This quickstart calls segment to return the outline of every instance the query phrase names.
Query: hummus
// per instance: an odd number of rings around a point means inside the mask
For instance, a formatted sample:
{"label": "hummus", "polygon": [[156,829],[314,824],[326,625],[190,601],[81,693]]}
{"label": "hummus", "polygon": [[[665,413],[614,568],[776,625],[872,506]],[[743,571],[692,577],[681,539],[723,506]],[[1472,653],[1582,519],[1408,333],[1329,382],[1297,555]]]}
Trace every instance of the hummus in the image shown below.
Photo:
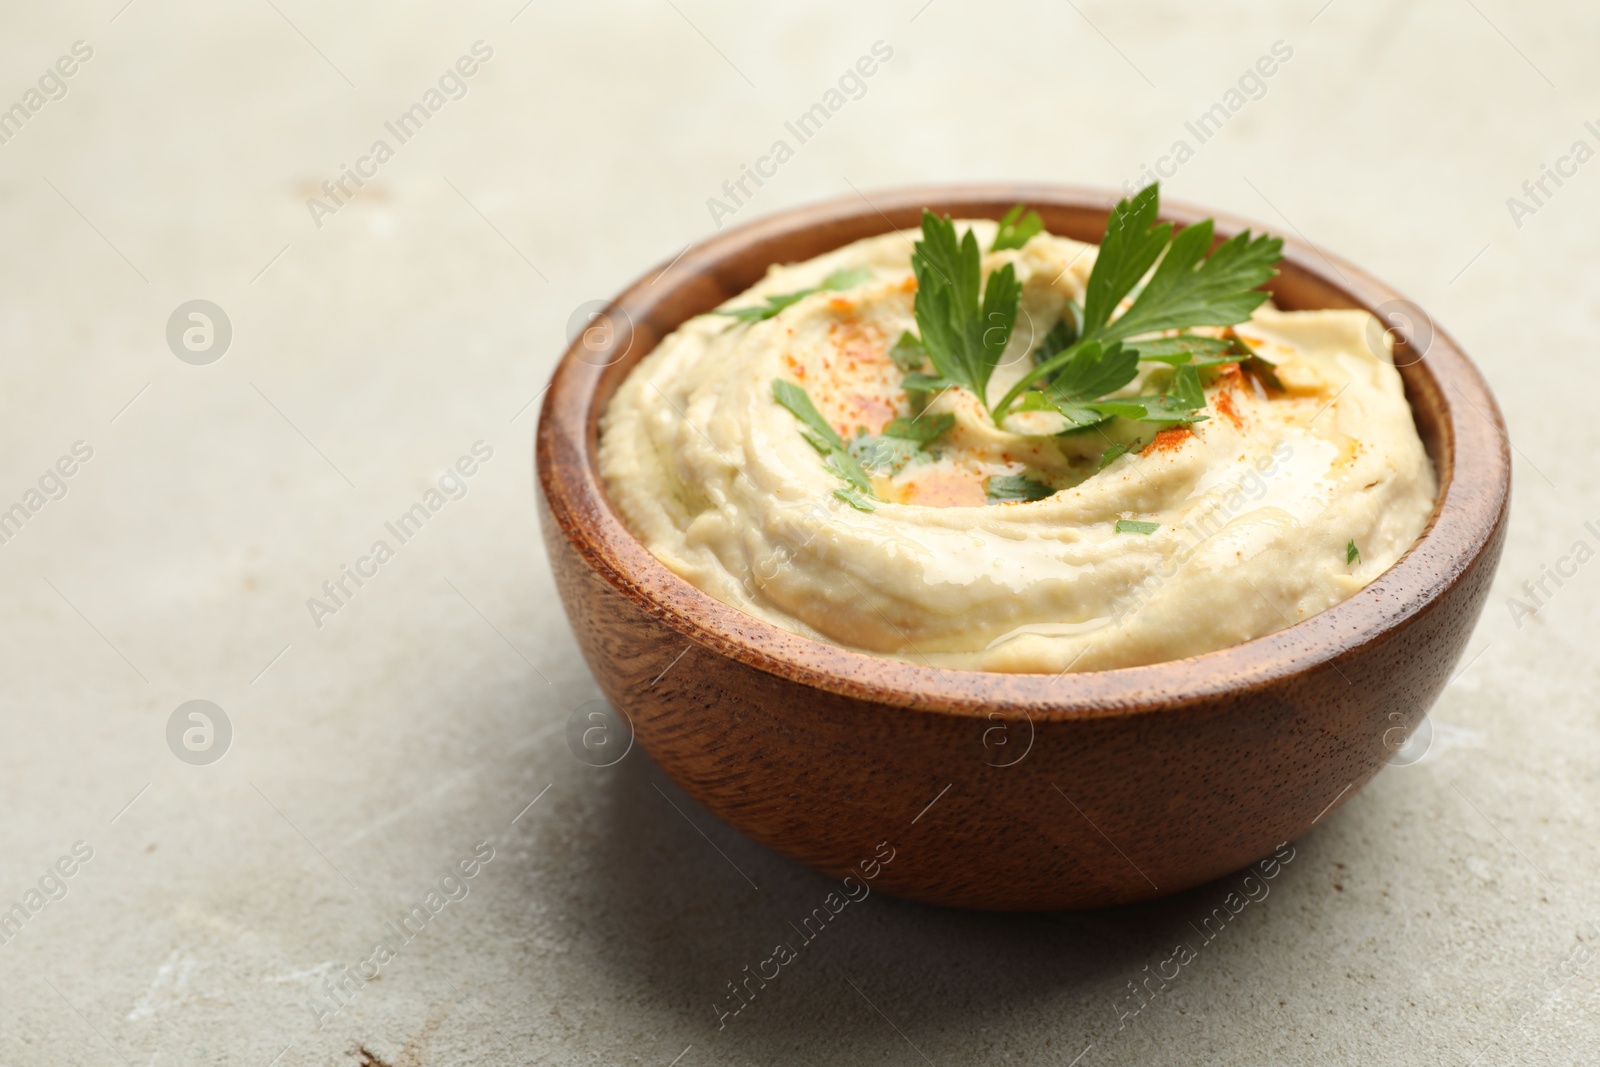
{"label": "hummus", "polygon": [[[1400,559],[1428,524],[1438,486],[1393,364],[1389,336],[1362,310],[1282,312],[1267,304],[1233,330],[1276,368],[1276,389],[1232,362],[1203,372],[1206,421],[1168,427],[1124,418],[1068,433],[1054,411],[1017,411],[996,427],[978,398],[962,388],[908,396],[890,351],[904,331],[914,331],[913,231],[867,239],[801,264],[779,266],[723,310],[760,306],[770,297],[817,289],[760,322],[704,314],[661,342],[624,381],[601,420],[600,469],[611,499],[628,528],[671,570],[725,604],[794,632],[864,652],[940,667],[1016,672],[1082,671],[1148,664],[1216,650],[1280,629],[1351,596]],[[1018,381],[1050,328],[1082,304],[1097,246],[1040,233],[1019,249],[984,254],[984,274],[1011,262],[1023,290],[1016,326],[988,388],[991,403]],[[800,386],[865,469],[877,499],[864,511],[835,492],[846,484],[807,439],[802,422],[774,398],[775,379]],[[954,424],[924,448],[878,437],[895,418],[950,422]],[[1125,395],[1159,388],[1172,369],[1144,362]],[[1027,485],[1038,498],[994,502],[1000,485]],[[989,248],[995,223],[959,222]],[[849,287],[817,288],[843,276]]]}

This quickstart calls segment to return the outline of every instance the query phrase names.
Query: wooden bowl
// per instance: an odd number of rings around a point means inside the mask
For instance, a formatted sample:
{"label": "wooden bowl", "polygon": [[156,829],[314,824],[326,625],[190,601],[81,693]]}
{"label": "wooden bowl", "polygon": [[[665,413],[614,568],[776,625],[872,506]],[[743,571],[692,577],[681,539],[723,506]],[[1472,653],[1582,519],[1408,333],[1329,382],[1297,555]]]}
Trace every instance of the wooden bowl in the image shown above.
{"label": "wooden bowl", "polygon": [[[1049,232],[1098,242],[1114,196],[1098,189],[999,184],[915,188],[790,210],[715,236],[634,283],[612,303],[605,321],[565,352],[544,401],[536,451],[543,535],[565,609],[589,666],[610,701],[629,716],[637,741],[682,789],[731,826],[813,868],[920,901],[982,909],[1062,910],[1132,901],[1185,889],[1239,868],[1306,832],[1383,767],[1445,686],[1479,616],[1502,549],[1511,477],[1506,431],[1487,384],[1456,344],[1395,292],[1357,268],[1292,238],[1271,292],[1284,309],[1367,308],[1398,328],[1397,360],[1422,439],[1439,475],[1440,496],[1427,531],[1397,564],[1354,597],[1276,633],[1219,651],[1149,666],[1056,676],[945,670],[874,657],[797,636],[724,605],[671,573],[628,532],[609,503],[597,467],[597,418],[632,367],[678,325],[752,286],[771,264],[805,260],[861,238],[917,225],[923,206],[960,218],[997,218],[1018,201],[1039,210]],[[1166,202],[1162,216],[1182,224],[1213,215],[1219,241],[1248,225],[1210,211]]]}

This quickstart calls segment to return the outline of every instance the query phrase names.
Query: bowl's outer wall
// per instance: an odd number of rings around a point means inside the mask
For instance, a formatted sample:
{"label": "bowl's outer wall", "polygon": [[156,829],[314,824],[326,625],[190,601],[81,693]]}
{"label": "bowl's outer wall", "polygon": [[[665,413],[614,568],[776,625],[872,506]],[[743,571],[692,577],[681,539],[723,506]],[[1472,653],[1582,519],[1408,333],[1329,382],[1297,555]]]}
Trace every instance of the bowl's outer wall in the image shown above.
{"label": "bowl's outer wall", "polygon": [[[671,574],[623,531],[604,499],[594,462],[595,416],[623,376],[667,331],[753,284],[768,263],[798,260],[890,226],[876,211],[823,205],[745,227],[741,255],[685,256],[672,285],[648,277],[619,299],[636,336],[619,338],[628,356],[604,368],[587,365],[569,350],[547,398],[539,432],[540,521],[558,589],[582,651],[609,701],[629,715],[639,744],[693,798],[752,837],[819,870],[846,877],[884,841],[895,851],[873,888],[929,902],[977,908],[1047,910],[1120,903],[1184,889],[1236,869],[1304,833],[1380,769],[1445,686],[1481,612],[1504,539],[1510,468],[1502,424],[1483,380],[1444,335],[1402,370],[1424,439],[1440,473],[1442,501],[1429,532],[1396,568],[1348,602],[1270,637],[1184,662],[1056,679],[930,670],[834,649],[790,635],[714,601]],[[1040,208],[1051,231],[1093,240],[1104,227],[1103,197],[1057,187],[951,194],[949,190],[899,194],[886,212],[900,226],[922,202],[958,216],[996,216],[1020,199]],[[1376,306],[1394,295],[1347,264],[1325,277],[1322,253],[1295,245],[1273,290],[1284,307]],[[1169,209],[1163,215],[1187,222],[1199,213]],[[1219,236],[1241,227],[1219,220]]]}

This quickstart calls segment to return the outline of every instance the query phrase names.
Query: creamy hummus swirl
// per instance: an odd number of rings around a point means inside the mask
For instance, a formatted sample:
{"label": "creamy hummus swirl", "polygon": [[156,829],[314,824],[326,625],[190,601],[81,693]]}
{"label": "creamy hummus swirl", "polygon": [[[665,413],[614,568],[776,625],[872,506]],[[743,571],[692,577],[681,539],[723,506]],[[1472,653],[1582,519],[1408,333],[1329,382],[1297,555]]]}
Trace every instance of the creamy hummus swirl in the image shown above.
{"label": "creamy hummus swirl", "polygon": [[[1064,435],[1054,412],[1018,413],[997,429],[976,397],[957,388],[936,396],[919,416],[954,415],[956,425],[911,461],[874,470],[875,510],[857,510],[834,495],[844,484],[802,435],[799,421],[774,400],[774,379],[801,385],[841,438],[880,433],[895,416],[917,417],[888,351],[913,320],[912,232],[866,239],[802,264],[773,267],[759,285],[724,305],[729,310],[818,285],[840,269],[865,268],[871,275],[846,290],[813,292],[768,320],[748,323],[713,315],[697,316],[659,344],[624,381],[601,420],[600,469],[610,496],[629,529],[671,570],[722,602],[794,632],[874,654],[943,667],[1016,672],[1106,669],[1159,662],[1215,650],[1272,632],[1348,598],[1397,561],[1429,521],[1437,488],[1383,330],[1362,311],[1282,312],[1266,305],[1236,331],[1277,367],[1282,392],[1231,365],[1206,374],[1207,422],[1169,429],[1125,419]],[[1019,250],[985,254],[985,273],[1012,262],[1023,290],[1017,328],[988,389],[993,402],[1017,381],[1042,338],[1072,301],[1081,306],[1096,247],[1042,233]],[[1023,475],[1058,491],[1033,502],[989,503],[984,486],[1004,475]],[[1171,371],[1143,364],[1130,396]],[[1118,519],[1160,524],[1153,533],[1117,532]],[[993,222],[959,223],[990,245]],[[1112,444],[1132,446],[1100,468]]]}

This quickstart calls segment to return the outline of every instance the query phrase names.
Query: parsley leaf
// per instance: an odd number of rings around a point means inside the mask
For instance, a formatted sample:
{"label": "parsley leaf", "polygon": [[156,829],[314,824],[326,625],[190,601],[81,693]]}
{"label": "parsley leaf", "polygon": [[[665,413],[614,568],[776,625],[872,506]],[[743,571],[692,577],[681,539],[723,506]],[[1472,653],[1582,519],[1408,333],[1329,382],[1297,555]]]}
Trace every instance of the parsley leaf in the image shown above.
{"label": "parsley leaf", "polygon": [[725,310],[714,310],[712,314],[731,317],[743,322],[755,322],[770,319],[783,310],[815,292],[815,289],[806,289],[787,294],[767,297],[764,305]]}
{"label": "parsley leaf", "polygon": [[1139,444],[1138,440],[1127,443],[1113,443],[1101,454],[1097,470],[1103,470],[1119,457],[1135,448]]}
{"label": "parsley leaf", "polygon": [[765,321],[774,317],[784,309],[815,293],[826,291],[838,291],[852,288],[870,279],[873,271],[866,268],[846,268],[829,274],[819,286],[800,290],[790,293],[767,297],[764,305],[713,311],[712,314],[732,317],[743,322]]}
{"label": "parsley leaf", "polygon": [[1125,348],[1116,341],[1105,347],[1098,342],[1090,342],[1078,347],[1076,354],[1069,358],[1047,387],[1047,391],[1056,396],[1081,402],[1093,400],[1118,390],[1132,381],[1137,375],[1138,353],[1134,350]]}
{"label": "parsley leaf", "polygon": [[1241,338],[1236,341],[1239,348],[1248,354],[1240,363],[1241,369],[1255,376],[1268,386],[1280,392],[1286,391],[1284,384],[1278,376],[1274,364],[1260,356],[1253,347]]}
{"label": "parsley leaf", "polygon": [[1023,502],[1032,502],[1047,498],[1055,494],[1056,489],[1021,474],[991,476],[986,483],[986,495],[990,503]]}
{"label": "parsley leaf", "polygon": [[1150,535],[1159,530],[1161,524],[1153,522],[1136,520],[1118,519],[1114,527],[1116,533],[1131,533],[1145,535]]}
{"label": "parsley leaf", "polygon": [[869,478],[855,457],[847,450],[840,450],[831,453],[824,459],[824,466],[833,473],[850,484],[854,488],[867,496],[872,497],[876,496]]}
{"label": "parsley leaf", "polygon": [[1155,224],[1159,203],[1159,185],[1151,184],[1132,198],[1120,201],[1110,215],[1087,289],[1082,334],[1087,339],[1100,333],[1121,301],[1152,267],[1170,241],[1173,228],[1171,223]]}
{"label": "parsley leaf", "polygon": [[906,392],[913,409],[920,411],[931,399],[930,394],[941,392],[958,384],[942,377],[914,371],[903,378],[901,386]]}
{"label": "parsley leaf", "polygon": [[1106,337],[1125,338],[1153,332],[1199,326],[1230,326],[1248,319],[1253,311],[1267,299],[1267,294],[1256,287],[1273,277],[1283,246],[1282,239],[1263,236],[1252,239],[1248,231],[1238,234],[1206,256],[1212,242],[1213,222],[1208,218],[1186,228],[1173,237],[1160,264],[1131,307],[1101,331]]}
{"label": "parsley leaf", "polygon": [[1250,352],[1235,340],[1198,336],[1181,336],[1126,342],[1125,347],[1135,348],[1139,360],[1165,363],[1172,366],[1192,364],[1199,370],[1232,362],[1241,362]]}
{"label": "parsley leaf", "polygon": [[1061,415],[1068,423],[1063,433],[1096,426],[1109,420],[1111,416],[1096,409],[1099,405],[1089,406],[1068,398],[1053,396],[1042,390],[1029,390],[1012,410],[1021,412],[1038,411],[1050,411]]}
{"label": "parsley leaf", "polygon": [[911,263],[919,285],[914,308],[922,343],[939,377],[969,389],[987,404],[986,386],[1011,336],[1020,303],[1020,286],[1010,263],[993,272],[980,289],[981,258],[976,239],[970,230],[958,241],[953,221],[924,210],[922,221],[923,240],[916,244]]}
{"label": "parsley leaf", "polygon": [[999,228],[990,250],[997,251],[1022,248],[1034,236],[1043,231],[1043,221],[1037,212],[1026,208],[1024,204],[1018,204],[1005,213],[999,223]]}
{"label": "parsley leaf", "polygon": [[1104,410],[1114,406],[1143,408],[1141,414],[1119,409],[1111,413],[1148,422],[1177,423],[1190,423],[1205,421],[1210,417],[1198,413],[1205,409],[1206,401],[1196,368],[1190,364],[1178,368],[1165,392],[1154,395],[1144,395],[1094,405],[1097,410]]}
{"label": "parsley leaf", "polygon": [[883,436],[914,441],[924,445],[930,443],[955,426],[956,419],[953,414],[945,413],[916,419],[901,417],[894,418],[883,430]]}
{"label": "parsley leaf", "polygon": [[832,450],[841,450],[845,447],[843,441],[817,410],[806,391],[801,387],[782,379],[775,379],[773,383],[774,398],[804,424]]}
{"label": "parsley leaf", "polygon": [[874,436],[862,434],[849,442],[848,452],[864,469],[888,477],[896,475],[910,463],[925,456],[919,442],[901,437],[886,436]]}
{"label": "parsley leaf", "polygon": [[908,331],[903,331],[888,353],[893,363],[901,370],[908,373],[920,371],[927,361],[927,353],[920,340]]}
{"label": "parsley leaf", "polygon": [[[866,498],[876,497],[870,480],[858,461],[850,452],[842,439],[820,414],[803,388],[781,379],[775,379],[773,383],[774,399],[803,423],[802,434],[809,444],[824,456],[824,466],[847,483]],[[848,499],[849,503],[862,510],[873,510],[869,502],[864,509],[858,500]]]}
{"label": "parsley leaf", "polygon": [[1180,366],[1167,390],[1163,393],[1122,398],[1100,399],[1130,383],[1137,375],[1138,352],[1115,341],[1104,347],[1097,341],[1079,347],[1044,390],[1026,393],[1020,410],[1055,410],[1067,420],[1067,432],[1096,426],[1115,416],[1149,422],[1184,423],[1203,421],[1208,417],[1197,413],[1205,408],[1205,398],[1195,365]]}
{"label": "parsley leaf", "polygon": [[844,291],[855,287],[871,279],[874,273],[870,268],[858,267],[841,269],[828,274],[819,287],[819,291]]}
{"label": "parsley leaf", "polygon": [[1076,320],[1069,308],[1047,334],[1043,341],[1033,354],[1034,363],[1041,363],[1070,347],[1077,341],[1079,334]]}
{"label": "parsley leaf", "polygon": [[1347,543],[1346,550],[1346,559],[1347,565],[1359,564],[1361,559],[1359,549],[1351,538]]}
{"label": "parsley leaf", "polygon": [[[1282,239],[1240,233],[1207,255],[1213,237],[1213,222],[1207,219],[1176,232],[1173,223],[1157,223],[1159,184],[1152,184],[1131,198],[1120,201],[1111,213],[1088,285],[1079,336],[1073,344],[1028,370],[991,411],[998,424],[1023,392],[1040,380],[1052,381],[1091,344],[1099,342],[1103,359],[1115,342],[1125,341],[1137,360],[1151,351],[1152,357],[1191,368],[1216,365],[1221,351],[1197,338],[1157,338],[1134,340],[1151,334],[1200,326],[1229,326],[1247,320],[1268,295],[1256,288],[1272,277],[1282,249]],[[1132,303],[1125,312],[1113,319],[1116,308],[1132,294]],[[1079,375],[1088,368],[1087,362],[1078,366]],[[1187,349],[1173,341],[1191,342]],[[1176,409],[1163,405],[1163,413]]]}
{"label": "parsley leaf", "polygon": [[864,497],[854,489],[841,488],[833,490],[833,495],[858,510],[871,512],[876,510],[875,506],[870,499]]}
{"label": "parsley leaf", "polygon": [[930,459],[925,447],[953,427],[957,421],[953,414],[946,413],[915,418],[897,417],[890,422],[877,437],[861,433],[848,443],[847,451],[864,469],[889,477],[896,475],[910,463]]}

